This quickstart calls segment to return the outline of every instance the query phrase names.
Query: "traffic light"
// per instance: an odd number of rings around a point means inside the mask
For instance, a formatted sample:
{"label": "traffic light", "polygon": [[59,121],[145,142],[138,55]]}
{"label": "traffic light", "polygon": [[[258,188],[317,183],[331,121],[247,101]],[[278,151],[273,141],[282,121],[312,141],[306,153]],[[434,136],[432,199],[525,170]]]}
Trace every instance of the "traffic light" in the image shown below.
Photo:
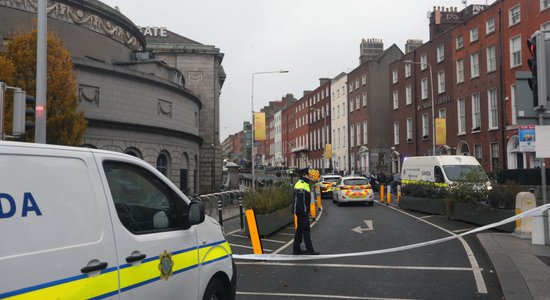
{"label": "traffic light", "polygon": [[546,40],[546,35],[550,33],[546,31],[536,31],[527,42],[528,50],[531,57],[527,61],[528,66],[532,74],[532,78],[527,80],[530,88],[531,88],[533,95],[533,104],[534,110],[543,111],[548,108],[548,97],[549,93],[548,89],[550,86],[547,82],[548,74],[547,74],[550,69],[549,62],[550,64],[550,39]]}
{"label": "traffic light", "polygon": [[532,78],[527,80],[530,88],[531,88],[533,96],[533,107],[539,107],[538,94],[538,87],[537,83],[538,79],[537,66],[537,37],[533,35],[527,42],[527,47],[531,57],[526,61],[532,74]]}
{"label": "traffic light", "polygon": [[34,129],[35,125],[35,113],[36,101],[34,96],[32,96],[26,95],[25,100],[26,107],[25,112],[25,128],[26,130],[30,129]]}

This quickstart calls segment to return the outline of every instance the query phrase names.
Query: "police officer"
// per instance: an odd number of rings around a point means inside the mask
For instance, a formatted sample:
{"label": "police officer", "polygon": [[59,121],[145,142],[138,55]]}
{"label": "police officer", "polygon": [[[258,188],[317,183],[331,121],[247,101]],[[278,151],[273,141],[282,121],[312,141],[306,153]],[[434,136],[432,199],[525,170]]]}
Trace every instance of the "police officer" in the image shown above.
{"label": "police officer", "polygon": [[[300,178],[294,186],[294,213],[297,218],[297,229],[296,229],[293,247],[293,255],[307,254],[308,255],[317,255],[320,253],[314,250],[311,240],[309,218],[311,199],[311,185],[315,183],[319,178],[319,171],[312,169],[304,169],[300,171]],[[300,245],[303,239],[307,250],[302,250]]]}

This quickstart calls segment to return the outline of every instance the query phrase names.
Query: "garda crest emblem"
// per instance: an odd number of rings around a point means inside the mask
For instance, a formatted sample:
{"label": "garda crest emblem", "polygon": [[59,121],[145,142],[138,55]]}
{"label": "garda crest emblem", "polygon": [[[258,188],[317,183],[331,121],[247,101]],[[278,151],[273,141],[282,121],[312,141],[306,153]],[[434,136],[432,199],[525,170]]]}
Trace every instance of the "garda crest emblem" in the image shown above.
{"label": "garda crest emblem", "polygon": [[159,266],[158,266],[160,273],[160,278],[166,280],[168,280],[169,277],[173,275],[173,269],[174,263],[172,259],[171,254],[165,250],[164,250],[163,254],[159,255]]}

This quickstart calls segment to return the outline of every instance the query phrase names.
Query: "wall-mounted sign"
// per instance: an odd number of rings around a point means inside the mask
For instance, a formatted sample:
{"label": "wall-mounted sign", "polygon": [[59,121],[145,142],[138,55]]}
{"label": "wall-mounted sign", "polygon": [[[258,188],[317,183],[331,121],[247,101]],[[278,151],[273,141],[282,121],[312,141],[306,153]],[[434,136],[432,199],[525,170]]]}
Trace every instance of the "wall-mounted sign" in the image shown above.
{"label": "wall-mounted sign", "polygon": [[533,125],[520,125],[518,126],[519,138],[519,148],[520,152],[535,152],[536,150],[536,146],[535,142],[536,138],[535,131],[535,126]]}

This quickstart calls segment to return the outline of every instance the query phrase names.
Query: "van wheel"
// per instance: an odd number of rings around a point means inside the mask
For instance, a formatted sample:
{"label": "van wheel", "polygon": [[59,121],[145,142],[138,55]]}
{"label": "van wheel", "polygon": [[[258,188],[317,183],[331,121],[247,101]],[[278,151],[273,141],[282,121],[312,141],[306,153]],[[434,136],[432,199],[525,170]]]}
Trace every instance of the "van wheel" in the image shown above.
{"label": "van wheel", "polygon": [[206,288],[203,298],[203,300],[227,300],[230,298],[228,298],[226,290],[222,282],[217,278],[213,278],[209,283]]}

